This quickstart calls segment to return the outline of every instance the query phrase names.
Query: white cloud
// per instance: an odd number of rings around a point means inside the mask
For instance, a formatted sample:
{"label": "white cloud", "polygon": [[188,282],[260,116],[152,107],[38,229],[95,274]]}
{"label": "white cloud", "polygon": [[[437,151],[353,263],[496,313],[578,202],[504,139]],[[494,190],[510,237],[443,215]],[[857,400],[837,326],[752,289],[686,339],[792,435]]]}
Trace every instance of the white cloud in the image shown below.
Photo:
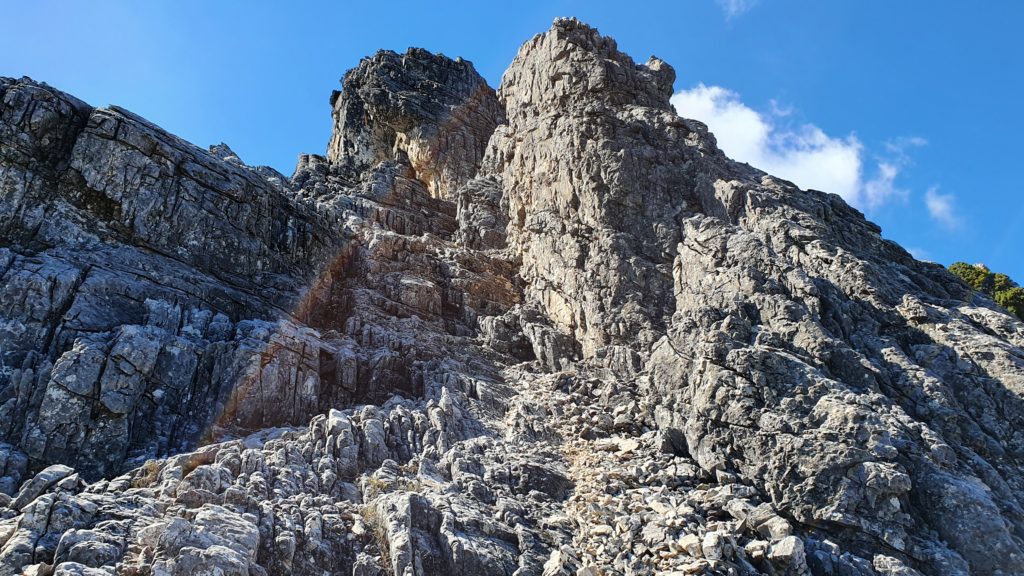
{"label": "white cloud", "polygon": [[926,191],[925,198],[925,202],[929,215],[940,224],[950,229],[955,229],[961,226],[962,222],[956,211],[954,204],[956,198],[951,194],[940,194],[934,185]]}
{"label": "white cloud", "polygon": [[903,168],[911,162],[907,149],[925,146],[928,141],[919,137],[902,137],[885,142],[885,148],[889,158],[878,160],[877,174],[863,185],[861,202],[866,209],[870,210],[881,206],[894,199],[905,202],[909,195],[908,190],[895,186],[895,180]]}
{"label": "white cloud", "polygon": [[864,183],[860,200],[867,209],[874,209],[894,198],[906,199],[908,191],[895,187],[895,180],[900,170],[897,164],[890,162],[883,162],[878,165],[878,174],[870,180]]}
{"label": "white cloud", "polygon": [[792,115],[794,111],[792,106],[781,104],[777,99],[771,99],[769,102],[771,114],[777,117],[786,117]]}
{"label": "white cloud", "polygon": [[930,252],[924,249],[917,247],[909,246],[905,248],[915,259],[926,261],[931,261],[931,257]]}
{"label": "white cloud", "polygon": [[738,16],[748,11],[756,5],[759,0],[715,0],[724,11],[728,19]]}
{"label": "white cloud", "polygon": [[873,210],[893,200],[905,200],[908,193],[894,185],[901,169],[909,161],[905,151],[908,147],[923,145],[924,141],[917,138],[902,139],[886,143],[889,159],[878,162],[872,177],[865,176],[864,147],[853,134],[843,137],[830,136],[813,124],[805,124],[794,129],[777,125],[778,119],[792,114],[792,109],[772,100],[770,113],[763,114],[745,105],[736,93],[721,87],[700,85],[692,89],[681,91],[672,97],[672,102],[680,116],[698,119],[707,124],[716,137],[720,148],[733,158],[795,183],[799,186],[838,194],[852,204],[864,210]]}
{"label": "white cloud", "polygon": [[928,144],[927,140],[923,138],[914,136],[915,137],[903,137],[890,140],[884,144],[888,152],[892,155],[903,164],[910,160],[906,152],[908,148],[920,147]]}

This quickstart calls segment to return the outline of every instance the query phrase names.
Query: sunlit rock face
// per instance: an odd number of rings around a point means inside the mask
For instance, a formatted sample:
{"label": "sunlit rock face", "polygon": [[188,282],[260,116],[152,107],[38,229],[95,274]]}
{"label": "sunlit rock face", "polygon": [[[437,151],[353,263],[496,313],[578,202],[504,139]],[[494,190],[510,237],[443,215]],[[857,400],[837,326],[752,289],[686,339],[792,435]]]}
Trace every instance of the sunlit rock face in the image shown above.
{"label": "sunlit rock face", "polygon": [[331,100],[334,131],[325,155],[303,154],[292,177],[246,164],[225,144],[201,150],[120,108],[98,109],[32,79],[0,79],[0,575],[17,574],[647,574],[1023,574],[1024,325],[933,264],[919,263],[835,195],[811,192],[724,157],[704,124],[677,116],[669,103],[675,72],[657,57],[639,65],[596,29],[562,18],[522,47],[495,92],[467,62],[416,50],[377,53],[349,72]]}
{"label": "sunlit rock face", "polygon": [[641,66],[617,49],[614,41],[585,26],[565,23],[523,45],[503,79],[499,95],[506,108],[509,122],[494,133],[485,161],[484,172],[496,174],[504,182],[510,219],[509,242],[521,259],[526,298],[539,305],[556,326],[579,343],[583,359],[601,356],[627,373],[640,369],[641,357],[657,339],[672,308],[672,260],[681,237],[683,219],[700,208],[700,195],[710,188],[716,173],[704,173],[711,164],[698,162],[707,147],[715,148],[700,126],[677,117],[669,103],[675,72],[656,57]]}

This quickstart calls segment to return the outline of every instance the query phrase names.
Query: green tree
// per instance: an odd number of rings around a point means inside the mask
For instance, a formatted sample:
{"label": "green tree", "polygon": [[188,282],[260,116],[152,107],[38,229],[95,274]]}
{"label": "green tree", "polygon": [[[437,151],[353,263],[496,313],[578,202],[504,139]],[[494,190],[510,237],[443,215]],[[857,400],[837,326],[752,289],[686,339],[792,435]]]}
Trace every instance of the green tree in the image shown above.
{"label": "green tree", "polygon": [[1010,290],[1017,286],[1006,274],[997,273],[992,276],[994,294],[999,294],[998,293]]}
{"label": "green tree", "polygon": [[1005,308],[1019,318],[1024,319],[1024,288],[1015,286],[1003,291],[997,292],[995,299],[997,303]]}
{"label": "green tree", "polygon": [[969,264],[962,262],[957,262],[949,266],[948,270],[958,277],[973,289],[984,294],[993,299],[1000,305],[1019,318],[1024,319],[1024,289],[1006,275],[1001,273],[994,273],[983,264]]}
{"label": "green tree", "polygon": [[988,294],[988,292],[985,288],[986,281],[990,275],[990,271],[983,264],[973,265],[962,262],[957,262],[949,266],[948,270],[961,279],[975,290],[984,292]]}

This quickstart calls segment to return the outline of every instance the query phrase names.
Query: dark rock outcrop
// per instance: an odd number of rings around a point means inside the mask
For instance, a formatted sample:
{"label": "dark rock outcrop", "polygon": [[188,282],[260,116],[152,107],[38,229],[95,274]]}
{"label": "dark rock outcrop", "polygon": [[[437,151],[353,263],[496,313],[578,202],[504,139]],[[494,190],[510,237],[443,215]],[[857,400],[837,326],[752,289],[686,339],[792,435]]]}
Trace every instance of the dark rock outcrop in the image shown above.
{"label": "dark rock outcrop", "polygon": [[334,129],[327,151],[327,159],[336,170],[355,177],[386,160],[403,159],[411,169],[415,178],[425,185],[431,196],[452,200],[456,188],[474,176],[491,133],[502,120],[502,112],[494,93],[469,62],[461,59],[454,60],[413,47],[404,55],[382,50],[345,75],[343,91],[332,93]]}

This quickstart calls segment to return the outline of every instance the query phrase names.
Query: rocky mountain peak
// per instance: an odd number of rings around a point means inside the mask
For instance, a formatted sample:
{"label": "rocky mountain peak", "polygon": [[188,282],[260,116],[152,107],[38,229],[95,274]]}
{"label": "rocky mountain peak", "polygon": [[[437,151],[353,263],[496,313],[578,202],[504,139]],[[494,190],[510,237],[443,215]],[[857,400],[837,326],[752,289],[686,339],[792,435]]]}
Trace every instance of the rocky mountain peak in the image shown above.
{"label": "rocky mountain peak", "polygon": [[469,62],[460,58],[455,60],[413,47],[403,54],[383,50],[361,61],[358,67],[345,74],[342,90],[331,96],[334,125],[326,156],[334,168],[352,174],[358,174],[382,161],[401,158],[409,164],[433,196],[451,200],[455,188],[474,175],[490,134],[504,118],[495,94]]}
{"label": "rocky mountain peak", "polygon": [[539,108],[548,113],[577,101],[598,102],[615,105],[633,105],[672,110],[669,101],[675,76],[674,68],[653,56],[646,65],[637,65],[630,56],[619,51],[614,39],[602,35],[595,29],[573,18],[559,18],[548,31],[535,37],[521,47],[515,59],[503,76],[499,93],[513,125],[522,114],[527,116]]}
{"label": "rocky mountain peak", "polygon": [[639,574],[999,576],[1024,573],[1024,324],[935,265],[917,261],[836,195],[806,190],[725,157],[703,123],[678,117],[669,103],[675,72],[656,57],[638,65],[609,38],[575,19],[560,19],[521,48],[495,93],[467,62],[419,50],[379,53],[360,62],[331,97],[333,132],[326,154],[302,154],[290,180],[269,168],[248,166],[224,143],[203,151],[118,106],[98,109],[32,79],[0,78],[0,575],[382,574],[628,575]]}
{"label": "rocky mountain peak", "polygon": [[[496,130],[484,161],[484,172],[498,175],[505,184],[511,222],[508,238],[522,258],[521,272],[532,300],[540,303],[555,325],[579,342],[584,358],[604,354],[634,358],[628,364],[636,368],[640,362],[625,344],[651,345],[671,310],[671,264],[685,215],[702,209],[701,198],[711,196],[709,175],[692,168],[704,153],[720,154],[700,131],[702,127],[677,117],[669,102],[675,72],[657,58],[642,66],[618,50],[614,41],[575,19],[558,19],[550,30],[524,45],[503,77],[499,98],[506,104],[509,122]],[[601,147],[607,141],[616,141],[615,147]]]}

